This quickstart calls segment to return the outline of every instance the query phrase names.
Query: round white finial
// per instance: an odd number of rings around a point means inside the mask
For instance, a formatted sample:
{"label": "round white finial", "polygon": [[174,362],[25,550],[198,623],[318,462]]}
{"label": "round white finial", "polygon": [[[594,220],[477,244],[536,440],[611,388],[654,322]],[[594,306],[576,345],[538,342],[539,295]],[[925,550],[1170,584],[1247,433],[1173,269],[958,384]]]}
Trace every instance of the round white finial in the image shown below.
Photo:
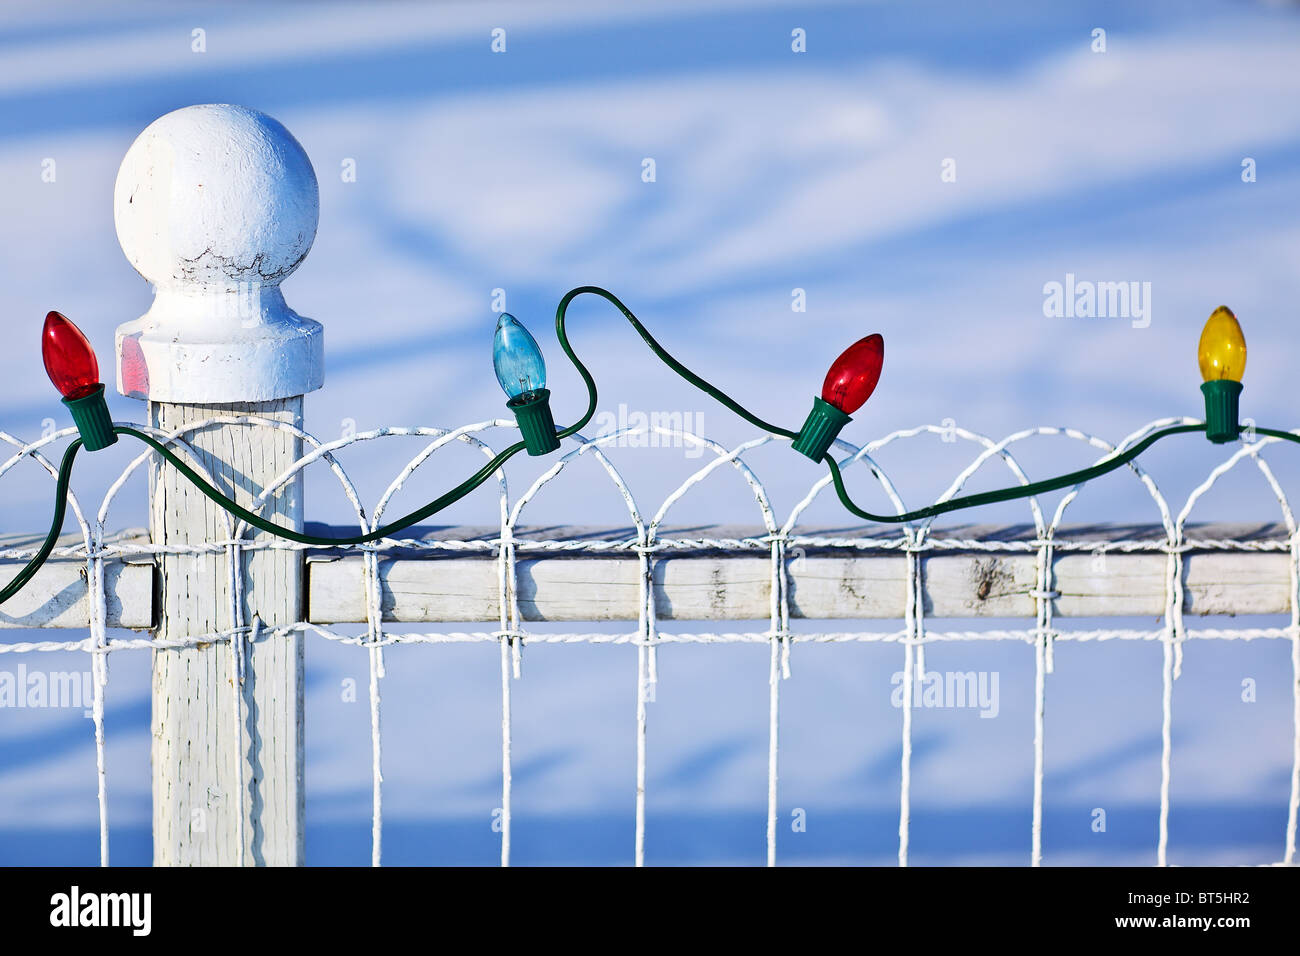
{"label": "round white finial", "polygon": [[130,263],[155,287],[155,302],[144,316],[117,329],[118,389],[125,395],[159,401],[197,404],[270,400],[305,393],[323,384],[323,330],[319,323],[299,317],[285,303],[278,286],[305,258],[315,237],[319,206],[317,181],[309,159],[298,142],[278,121],[257,111],[234,105],[198,105],[171,112],[149,125],[129,148],[117,176],[114,203],[118,239]]}
{"label": "round white finial", "polygon": [[275,283],[290,275],[310,250],[316,231],[319,206],[317,180],[304,149],[276,119],[237,105],[199,105],[168,113],[148,126],[133,143],[122,162],[115,187],[115,222],[120,243],[129,261],[143,277],[159,288],[183,282],[229,287],[248,281]]}

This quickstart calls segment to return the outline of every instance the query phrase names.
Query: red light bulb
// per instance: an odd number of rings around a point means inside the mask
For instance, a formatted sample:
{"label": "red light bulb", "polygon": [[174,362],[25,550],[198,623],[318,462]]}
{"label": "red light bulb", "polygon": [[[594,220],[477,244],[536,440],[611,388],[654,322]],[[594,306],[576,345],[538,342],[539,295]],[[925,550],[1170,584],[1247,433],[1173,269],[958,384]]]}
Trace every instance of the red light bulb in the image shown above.
{"label": "red light bulb", "polygon": [[100,386],[98,364],[94,351],[84,334],[69,320],[58,311],[50,311],[46,317],[42,333],[42,355],[46,371],[53,384],[66,399],[74,400],[88,396]]}
{"label": "red light bulb", "polygon": [[831,366],[825,379],[821,395],[822,399],[846,414],[851,414],[859,409],[868,399],[876,388],[882,371],[884,347],[883,338],[880,334],[873,334],[859,340],[842,353]]}
{"label": "red light bulb", "polygon": [[843,352],[831,366],[824,381],[821,397],[814,400],[813,408],[792,444],[794,450],[818,463],[824,458],[842,428],[851,420],[850,416],[866,402],[877,386],[882,370],[884,349],[883,336],[872,334],[856,342]]}

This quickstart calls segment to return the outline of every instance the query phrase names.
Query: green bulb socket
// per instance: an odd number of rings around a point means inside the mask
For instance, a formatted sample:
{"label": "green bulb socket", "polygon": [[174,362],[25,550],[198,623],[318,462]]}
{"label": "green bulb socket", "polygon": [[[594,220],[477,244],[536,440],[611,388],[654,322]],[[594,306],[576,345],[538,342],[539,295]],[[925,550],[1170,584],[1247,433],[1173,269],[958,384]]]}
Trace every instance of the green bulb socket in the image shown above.
{"label": "green bulb socket", "polygon": [[1243,387],[1241,383],[1227,379],[1205,381],[1201,387],[1205,400],[1206,435],[1210,441],[1219,444],[1230,442],[1237,440],[1241,431],[1239,420],[1239,398]]}
{"label": "green bulb socket", "polygon": [[542,456],[558,450],[560,445],[549,401],[550,393],[548,389],[543,388],[532,390],[510,399],[506,404],[515,414],[529,456]]}
{"label": "green bulb socket", "polygon": [[851,420],[850,416],[821,398],[815,398],[813,407],[793,444],[793,449],[819,463],[843,427]]}
{"label": "green bulb socket", "polygon": [[100,383],[90,394],[74,399],[64,398],[63,402],[70,412],[77,427],[85,449],[89,451],[100,450],[115,443],[118,437],[114,430],[105,398],[105,387]]}

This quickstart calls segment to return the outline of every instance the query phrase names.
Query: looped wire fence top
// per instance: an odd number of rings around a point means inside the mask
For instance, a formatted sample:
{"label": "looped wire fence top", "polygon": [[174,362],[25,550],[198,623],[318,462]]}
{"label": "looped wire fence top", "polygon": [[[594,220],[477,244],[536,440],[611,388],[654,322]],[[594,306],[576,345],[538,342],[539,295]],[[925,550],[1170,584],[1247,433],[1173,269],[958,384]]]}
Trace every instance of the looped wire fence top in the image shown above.
{"label": "looped wire fence top", "polygon": [[[800,519],[831,482],[831,475],[821,477],[782,519],[757,472],[744,460],[747,453],[781,438],[766,434],[729,449],[707,438],[659,425],[616,430],[590,439],[574,434],[559,458],[512,502],[504,472],[496,473],[498,527],[492,536],[387,539],[360,545],[317,546],[252,535],[248,525],[225,515],[224,540],[189,546],[159,546],[108,531],[111,506],[126,482],[154,452],[145,449],[111,484],[92,516],[68,493],[82,543],[55,549],[54,556],[86,562],[89,636],[81,640],[0,643],[0,654],[77,650],[91,655],[101,863],[110,862],[103,721],[111,652],[226,643],[239,670],[250,634],[298,631],[365,650],[368,658],[373,802],[372,863],[381,862],[383,825],[381,691],[387,645],[496,642],[500,649],[502,712],[502,864],[509,863],[511,847],[511,681],[522,676],[522,649],[529,643],[625,643],[637,646],[638,672],[635,862],[645,861],[648,688],[658,680],[657,651],[661,644],[727,643],[766,644],[770,647],[767,860],[776,863],[780,682],[790,675],[794,643],[891,642],[903,644],[902,744],[898,860],[907,865],[910,829],[913,690],[915,673],[925,673],[924,649],[929,642],[1007,640],[1031,644],[1035,651],[1033,810],[1029,862],[1041,864],[1046,685],[1056,641],[1158,640],[1163,646],[1160,823],[1155,845],[1158,865],[1167,864],[1172,744],[1172,697],[1187,639],[1289,639],[1294,677],[1300,675],[1300,536],[1286,494],[1261,452],[1278,438],[1248,439],[1212,470],[1175,513],[1149,474],[1135,461],[1128,465],[1151,499],[1163,538],[1076,541],[1056,538],[1068,509],[1084,488],[1068,489],[1049,517],[1035,497],[1027,499],[1034,540],[943,538],[932,533],[932,518],[864,536],[799,533]],[[288,423],[251,416],[217,415],[169,433],[134,425],[182,454],[208,480],[186,436],[208,427],[280,429],[303,441],[308,452],[261,491],[252,510],[259,511],[307,466],[322,460],[338,482],[363,534],[380,527],[387,506],[419,469],[450,443],[466,443],[492,459],[496,452],[480,435],[516,424],[499,419],[452,428],[379,428],[326,443]],[[108,637],[105,563],[148,559],[160,554],[225,555],[231,573],[229,628],[179,641]],[[901,630],[791,633],[790,552],[818,548],[897,551],[906,555],[906,598]],[[263,549],[360,553],[364,564],[365,634],[352,637],[318,620],[272,629],[242,618],[241,555]],[[587,633],[529,633],[521,616],[516,557],[549,553],[634,554],[639,568],[636,630]],[[666,632],[657,618],[653,569],[662,557],[693,550],[768,554],[770,562],[770,627],[764,632]],[[385,629],[380,557],[393,554],[479,554],[496,559],[497,612],[494,630],[441,633],[396,633]],[[1034,625],[1016,630],[938,631],[927,628],[921,556],[948,550],[1024,553],[1037,559]],[[1054,620],[1054,554],[1078,550],[1166,555],[1164,619],[1156,629],[1059,629]],[[1184,556],[1189,550],[1278,552],[1288,555],[1290,623],[1282,627],[1192,629],[1184,622]],[[997,441],[958,427],[930,425],[896,431],[860,448],[836,441],[842,466],[869,473],[899,515],[907,510],[901,492],[874,456],[888,445],[937,433],[973,444],[979,451],[936,501],[954,498],[982,466],[997,458],[1019,485],[1030,482],[1011,449],[1033,437],[1065,437],[1108,455],[1131,447],[1159,429],[1196,421],[1168,418],[1145,425],[1115,445],[1072,428],[1029,428]],[[530,538],[524,530],[530,504],[584,457],[593,458],[622,498],[632,533],[625,537]],[[1286,539],[1186,538],[1187,522],[1197,504],[1219,479],[1249,458],[1278,501]],[[730,470],[738,473],[753,498],[762,533],[723,537],[663,535],[671,509],[702,482]],[[656,435],[711,456],[651,511],[639,504],[608,450],[637,435]],[[428,440],[397,474],[369,513],[335,453],[350,445],[393,436]],[[1300,803],[1300,682],[1293,682],[1292,769],[1287,823],[1279,862],[1294,864]],[[66,428],[29,444],[0,431],[12,454],[0,463],[0,480],[28,459],[55,477],[48,450],[76,432]],[[28,559],[35,549],[0,549],[3,560]]]}

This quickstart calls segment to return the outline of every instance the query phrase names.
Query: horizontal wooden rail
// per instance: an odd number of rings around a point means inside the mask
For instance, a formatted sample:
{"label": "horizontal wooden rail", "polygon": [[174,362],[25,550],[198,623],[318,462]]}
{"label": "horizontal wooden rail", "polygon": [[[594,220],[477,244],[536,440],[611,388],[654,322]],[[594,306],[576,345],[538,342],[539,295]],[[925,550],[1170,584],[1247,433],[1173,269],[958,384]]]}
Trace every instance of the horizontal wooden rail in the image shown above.
{"label": "horizontal wooden rail", "polygon": [[[48,561],[22,591],[0,607],[0,628],[86,628],[90,618],[89,589],[87,583],[87,566],[84,559],[59,557]],[[154,625],[154,559],[146,554],[126,560],[105,560],[104,567],[106,624],[111,627],[145,629]],[[34,551],[41,545],[45,535],[11,534],[0,536],[0,550]],[[141,530],[133,529],[105,537],[106,546],[149,545],[148,534]],[[0,580],[9,581],[25,561],[0,560]],[[59,540],[57,548],[83,548],[84,542],[80,535],[64,535]]]}
{"label": "horizontal wooden rail", "polygon": [[[542,534],[519,533],[517,559],[520,613],[527,621],[587,621],[636,620],[640,569],[635,552],[560,553],[530,549],[530,543],[550,540],[627,541],[630,532],[557,527]],[[896,528],[805,531],[787,549],[791,616],[812,619],[900,619],[905,615],[907,555],[901,550],[805,546],[807,539],[898,538]],[[1114,549],[1119,541],[1163,542],[1165,535],[1159,526],[1060,528],[1058,540],[1084,549],[1056,551],[1053,561],[1056,615],[1064,617],[1161,616],[1164,611],[1169,558],[1165,552],[1122,553]],[[750,620],[770,617],[772,568],[769,550],[760,546],[745,551],[667,547],[657,553],[653,574],[657,617],[667,620]],[[401,623],[496,620],[500,589],[496,562],[489,554],[389,553],[379,558],[383,620]],[[925,612],[930,617],[1034,617],[1038,554],[1034,550],[989,551],[941,548],[922,553]],[[1199,615],[1277,614],[1290,611],[1291,589],[1288,551],[1206,550],[1184,555],[1185,611]],[[343,553],[309,558],[309,620],[321,624],[365,621],[362,556]],[[1186,539],[1265,543],[1277,549],[1286,547],[1286,529],[1276,525],[1213,525],[1187,529]],[[1032,528],[968,526],[940,530],[935,537],[1032,547]],[[762,530],[710,527],[661,530],[660,540],[762,539]],[[445,529],[428,536],[429,540],[490,540],[495,533],[472,529]]]}
{"label": "horizontal wooden rail", "polygon": [[[637,619],[639,571],[636,551],[621,546],[634,537],[627,529],[556,528],[520,530],[516,536],[520,611],[527,621],[604,621]],[[660,530],[653,575],[657,616],[666,620],[759,620],[770,616],[772,567],[761,529],[711,526]],[[905,615],[907,555],[900,549],[872,547],[862,539],[898,539],[896,528],[805,530],[786,547],[792,617],[812,619],[900,619]],[[926,615],[939,618],[1034,617],[1038,556],[1032,527],[964,526],[937,530],[934,548],[921,554]],[[1054,612],[1059,617],[1159,617],[1164,611],[1169,557],[1164,551],[1128,551],[1134,541],[1159,547],[1165,535],[1159,526],[1077,526],[1058,529],[1053,560]],[[424,543],[469,543],[463,550],[402,549],[382,552],[378,560],[384,621],[400,623],[497,621],[500,578],[493,548],[495,528],[442,528],[417,534]],[[1279,525],[1195,525],[1184,532],[1188,543],[1233,542],[1190,550],[1183,556],[1184,611],[1197,615],[1287,614],[1292,597],[1286,529]],[[89,612],[84,560],[65,558],[51,561],[0,613],[0,627],[85,627]],[[363,556],[354,550],[308,550],[305,583],[309,621],[322,624],[364,622]],[[154,571],[148,555],[105,561],[108,625],[147,629],[154,620]],[[126,532],[105,543],[147,545],[149,539],[139,532]],[[0,548],[33,547],[33,536],[0,537]],[[557,542],[582,542],[584,550],[555,551]],[[960,542],[995,543],[1001,550],[977,550]],[[745,549],[715,545],[739,540],[750,543]],[[833,548],[815,544],[830,538],[843,543]],[[81,541],[69,536],[60,544],[77,548]],[[3,576],[18,562],[0,561]],[[316,526],[317,533],[346,533]],[[202,559],[223,562],[221,554]]]}

